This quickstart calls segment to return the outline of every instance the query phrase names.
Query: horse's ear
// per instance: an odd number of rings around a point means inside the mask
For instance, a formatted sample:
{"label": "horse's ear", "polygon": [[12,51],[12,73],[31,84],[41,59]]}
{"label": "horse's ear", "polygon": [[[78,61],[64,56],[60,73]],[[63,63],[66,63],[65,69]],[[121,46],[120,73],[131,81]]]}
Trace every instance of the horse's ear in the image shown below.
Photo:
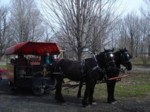
{"label": "horse's ear", "polygon": [[112,51],[113,53],[114,49],[113,47],[111,51]]}
{"label": "horse's ear", "polygon": [[134,58],[133,57],[130,53],[130,58]]}
{"label": "horse's ear", "polygon": [[105,47],[104,50],[105,51],[106,51]]}

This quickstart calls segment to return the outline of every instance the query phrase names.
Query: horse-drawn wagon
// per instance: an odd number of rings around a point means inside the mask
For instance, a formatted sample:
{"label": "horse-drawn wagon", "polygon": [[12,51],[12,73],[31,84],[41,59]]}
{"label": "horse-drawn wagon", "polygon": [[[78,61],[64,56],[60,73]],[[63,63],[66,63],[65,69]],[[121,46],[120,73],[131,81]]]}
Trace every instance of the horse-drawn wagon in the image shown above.
{"label": "horse-drawn wagon", "polygon": [[[13,89],[13,90],[17,88],[27,88],[32,89],[34,94],[38,95],[42,95],[45,92],[50,89],[52,89],[51,78],[51,71],[48,70],[50,69],[45,69],[45,65],[42,62],[42,58],[40,58],[46,54],[46,51],[49,51],[52,57],[53,56],[55,55],[55,57],[59,55],[60,54],[60,50],[56,43],[52,43],[46,42],[48,43],[40,42],[21,42],[23,43],[19,43],[6,49],[5,54],[8,58],[9,59],[9,63],[7,63],[8,73],[7,77],[9,81],[9,83]],[[18,59],[19,60],[17,56],[21,56],[19,55],[24,55],[24,59],[26,60],[21,60],[21,63],[17,63]],[[27,62],[24,62],[25,61]]]}
{"label": "horse-drawn wagon", "polygon": [[[63,86],[62,85],[64,81],[63,79],[66,78],[76,82],[80,82],[80,85],[78,95],[81,91],[81,87],[84,82],[85,84],[85,89],[84,96],[82,102],[82,106],[86,106],[93,103],[93,95],[95,86],[98,80],[104,80],[106,81],[108,97],[107,99],[108,103],[112,103],[116,101],[114,95],[114,93],[116,81],[123,77],[118,77],[122,65],[128,70],[132,70],[132,65],[130,61],[132,57],[127,50],[128,49],[121,49],[118,51],[114,52],[113,53],[114,49],[109,49],[99,53],[93,57],[80,61],[75,61],[67,59],[62,59],[58,61],[58,59],[53,65],[52,69],[47,68],[47,66],[45,69],[45,65],[41,64],[42,60],[40,57],[45,55],[46,51],[49,51],[51,55],[57,55],[61,52],[56,44],[57,43],[53,43],[31,42],[24,42],[19,44],[18,44],[7,49],[6,50],[5,54],[8,55],[15,55],[13,54],[22,55],[26,55],[30,56],[31,55],[36,57],[26,57],[28,61],[29,65],[27,67],[19,65],[16,64],[17,59],[13,60],[11,60],[11,66],[13,67],[9,67],[12,72],[10,72],[11,76],[10,79],[9,77],[11,83],[15,88],[18,87],[31,88],[36,95],[41,95],[48,90],[51,89],[53,78],[56,79],[55,89],[56,87],[55,95],[55,99],[60,103],[64,103],[65,101],[64,99],[61,91]],[[24,71],[20,70],[21,67],[23,67]]]}

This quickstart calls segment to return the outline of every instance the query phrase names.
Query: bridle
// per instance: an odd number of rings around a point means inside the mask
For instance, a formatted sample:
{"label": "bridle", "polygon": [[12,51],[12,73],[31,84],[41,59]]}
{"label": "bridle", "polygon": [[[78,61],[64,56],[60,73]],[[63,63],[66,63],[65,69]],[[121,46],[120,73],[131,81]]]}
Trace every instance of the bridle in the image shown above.
{"label": "bridle", "polygon": [[[107,67],[110,67],[110,65],[111,63],[114,63],[115,65],[114,54],[112,52],[109,51],[109,52],[105,53],[105,57],[106,57],[105,62],[107,64],[105,66],[107,68]],[[107,54],[109,54],[109,58]],[[109,61],[108,60],[109,60]],[[107,62],[108,61],[108,62]]]}
{"label": "bridle", "polygon": [[127,63],[130,63],[130,55],[127,51],[120,54],[120,55],[123,60],[124,61],[122,61],[125,66]]}
{"label": "bridle", "polygon": [[[106,68],[109,68],[111,63],[115,63],[115,60],[113,58],[114,56],[112,52],[104,52],[104,54],[106,58],[108,58],[111,59],[110,61],[105,64],[105,67],[103,68],[99,66],[99,63],[98,60],[95,54],[93,54],[94,56],[93,56],[96,63],[96,66],[95,66],[91,69],[91,71],[94,71],[94,70],[101,70],[104,73]],[[107,54],[111,54],[109,55],[110,57],[107,56]],[[105,62],[106,62],[106,59]],[[108,53],[106,54],[106,53]],[[107,60],[109,60],[107,59]],[[111,58],[112,58],[112,59]]]}

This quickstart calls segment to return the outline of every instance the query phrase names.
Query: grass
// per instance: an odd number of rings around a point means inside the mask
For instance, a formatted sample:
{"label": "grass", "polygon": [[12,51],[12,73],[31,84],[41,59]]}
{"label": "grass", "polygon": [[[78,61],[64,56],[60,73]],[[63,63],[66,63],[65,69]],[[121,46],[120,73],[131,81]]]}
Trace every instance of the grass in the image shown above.
{"label": "grass", "polygon": [[6,70],[6,65],[0,65],[0,68],[5,68]]}
{"label": "grass", "polygon": [[[133,65],[141,66],[144,65],[142,59],[143,58],[133,58],[131,61]],[[145,66],[150,66],[150,59],[146,59],[147,61],[147,65]]]}
{"label": "grass", "polygon": [[141,96],[150,94],[150,73],[137,74],[135,73],[136,74],[131,74],[131,76],[130,76],[117,84],[116,89],[116,95],[120,97],[128,97]]}
{"label": "grass", "polygon": [[[133,97],[150,96],[150,73],[130,73],[128,77],[122,79],[121,81],[117,82],[115,90],[115,96],[120,98]],[[95,88],[94,97],[94,98],[98,99],[102,99],[107,98],[107,91],[106,84],[104,83],[100,84],[97,84]],[[63,94],[71,96],[75,96],[76,97],[78,89],[78,87],[74,89],[69,89],[69,93],[68,91],[63,89]],[[83,88],[82,91],[82,96],[83,96],[85,88]]]}

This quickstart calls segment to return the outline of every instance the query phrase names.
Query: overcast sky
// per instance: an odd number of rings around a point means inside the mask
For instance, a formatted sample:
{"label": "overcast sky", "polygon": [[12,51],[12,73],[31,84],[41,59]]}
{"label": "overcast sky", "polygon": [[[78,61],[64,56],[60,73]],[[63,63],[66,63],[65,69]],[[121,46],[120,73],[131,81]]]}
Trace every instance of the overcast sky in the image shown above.
{"label": "overcast sky", "polygon": [[120,0],[121,5],[120,8],[121,10],[122,8],[125,12],[126,13],[134,12],[138,12],[140,8],[140,7],[144,7],[144,5],[143,0]]}
{"label": "overcast sky", "polygon": [[[120,5],[118,10],[121,11],[122,11],[126,14],[127,13],[134,12],[132,11],[137,12],[138,12],[138,11],[141,6],[144,7],[143,4],[143,0],[119,0],[119,4],[121,4],[121,7]],[[12,1],[10,0],[0,0],[0,6],[5,5],[9,3],[9,1]],[[39,1],[37,0],[35,0],[37,1]],[[40,1],[42,0],[39,0]]]}

